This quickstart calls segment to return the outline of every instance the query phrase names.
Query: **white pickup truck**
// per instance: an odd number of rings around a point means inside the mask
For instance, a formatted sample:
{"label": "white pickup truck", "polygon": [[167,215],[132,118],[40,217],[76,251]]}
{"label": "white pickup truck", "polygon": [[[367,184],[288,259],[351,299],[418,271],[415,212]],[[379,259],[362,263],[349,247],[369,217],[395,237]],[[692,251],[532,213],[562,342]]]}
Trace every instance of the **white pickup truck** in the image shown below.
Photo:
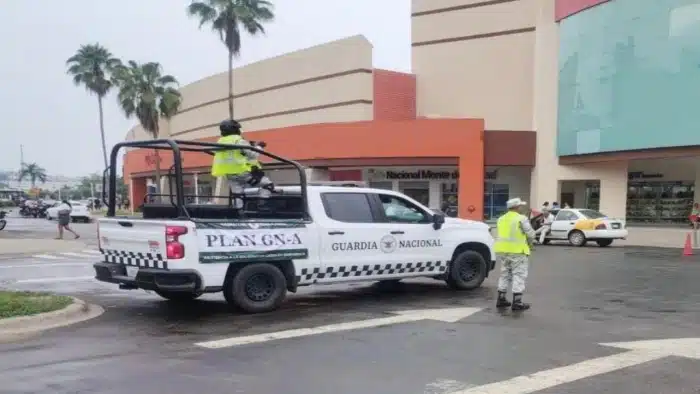
{"label": "white pickup truck", "polygon": [[493,239],[486,223],[446,217],[397,192],[370,188],[323,186],[291,186],[278,188],[261,209],[254,197],[248,199],[241,215],[228,205],[200,204],[185,204],[187,215],[174,203],[147,203],[142,206],[143,218],[107,217],[98,219],[98,237],[104,260],[94,264],[97,280],[117,284],[123,289],[141,289],[153,291],[166,299],[184,301],[194,299],[205,293],[222,292],[227,301],[246,312],[255,313],[274,310],[283,302],[288,291],[295,292],[299,286],[365,281],[398,281],[406,278],[429,277],[446,281],[452,288],[466,290],[479,287],[494,267]]}

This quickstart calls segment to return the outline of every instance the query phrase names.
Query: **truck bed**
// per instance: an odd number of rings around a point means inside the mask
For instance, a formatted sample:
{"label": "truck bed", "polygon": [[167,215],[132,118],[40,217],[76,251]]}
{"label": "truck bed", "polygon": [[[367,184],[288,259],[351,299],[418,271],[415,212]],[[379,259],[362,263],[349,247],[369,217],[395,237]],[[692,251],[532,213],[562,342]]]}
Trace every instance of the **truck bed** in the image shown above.
{"label": "truck bed", "polygon": [[[243,213],[245,219],[252,220],[258,219],[269,220],[275,220],[304,219],[304,211],[301,197],[297,195],[274,195],[264,201],[264,206],[259,206],[260,198],[248,198]],[[197,219],[227,219],[236,220],[240,219],[238,211],[227,204],[185,204],[190,217]],[[142,205],[143,219],[162,219],[175,220],[180,216],[177,208],[174,204],[166,202],[146,203]]]}

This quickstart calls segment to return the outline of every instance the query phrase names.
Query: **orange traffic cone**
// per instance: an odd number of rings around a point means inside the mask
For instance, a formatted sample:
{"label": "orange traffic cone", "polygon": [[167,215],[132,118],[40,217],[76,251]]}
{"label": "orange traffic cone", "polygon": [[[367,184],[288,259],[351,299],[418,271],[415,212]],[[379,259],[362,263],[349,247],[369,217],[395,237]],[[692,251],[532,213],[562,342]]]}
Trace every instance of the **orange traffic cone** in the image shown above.
{"label": "orange traffic cone", "polygon": [[693,254],[693,250],[691,241],[691,237],[690,233],[688,233],[686,239],[684,247],[683,254],[685,256],[692,256]]}

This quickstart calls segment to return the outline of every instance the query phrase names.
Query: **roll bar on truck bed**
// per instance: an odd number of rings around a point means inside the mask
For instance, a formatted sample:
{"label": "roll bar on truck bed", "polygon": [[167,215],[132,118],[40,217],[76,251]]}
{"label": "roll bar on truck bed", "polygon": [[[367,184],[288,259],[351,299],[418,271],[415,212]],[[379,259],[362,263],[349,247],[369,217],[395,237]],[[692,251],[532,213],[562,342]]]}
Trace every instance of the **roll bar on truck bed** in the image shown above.
{"label": "roll bar on truck bed", "polygon": [[169,192],[171,200],[177,208],[179,217],[185,219],[191,219],[185,203],[182,161],[182,152],[196,152],[203,153],[213,156],[216,152],[236,149],[253,151],[277,161],[293,167],[298,171],[301,190],[301,196],[305,219],[310,219],[308,207],[307,182],[305,168],[297,162],[289,160],[253,146],[223,144],[212,142],[188,141],[169,139],[155,139],[157,140],[126,141],[118,143],[111,149],[110,164],[103,174],[102,200],[108,208],[106,217],[114,217],[116,213],[116,170],[119,151],[123,148],[137,148],[159,150],[172,150],[175,182],[175,196],[171,188]]}

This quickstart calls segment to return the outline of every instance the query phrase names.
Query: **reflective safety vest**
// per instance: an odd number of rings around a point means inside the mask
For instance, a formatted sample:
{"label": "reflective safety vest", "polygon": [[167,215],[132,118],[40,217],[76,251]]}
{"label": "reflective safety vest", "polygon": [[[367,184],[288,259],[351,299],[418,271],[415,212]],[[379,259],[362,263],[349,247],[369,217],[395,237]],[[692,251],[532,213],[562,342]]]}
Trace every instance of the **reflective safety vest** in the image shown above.
{"label": "reflective safety vest", "polygon": [[505,253],[530,255],[530,248],[527,241],[527,237],[520,227],[520,223],[523,218],[523,216],[514,211],[510,211],[498,219],[497,226],[497,236],[494,248],[496,253]]}
{"label": "reflective safety vest", "polygon": [[[218,151],[215,153],[211,172],[212,176],[219,177],[229,175],[236,175],[245,173],[250,171],[250,165],[248,159],[240,149],[231,149],[233,150],[222,151]],[[239,135],[231,135],[222,137],[216,142],[220,144],[238,144],[243,138]]]}

